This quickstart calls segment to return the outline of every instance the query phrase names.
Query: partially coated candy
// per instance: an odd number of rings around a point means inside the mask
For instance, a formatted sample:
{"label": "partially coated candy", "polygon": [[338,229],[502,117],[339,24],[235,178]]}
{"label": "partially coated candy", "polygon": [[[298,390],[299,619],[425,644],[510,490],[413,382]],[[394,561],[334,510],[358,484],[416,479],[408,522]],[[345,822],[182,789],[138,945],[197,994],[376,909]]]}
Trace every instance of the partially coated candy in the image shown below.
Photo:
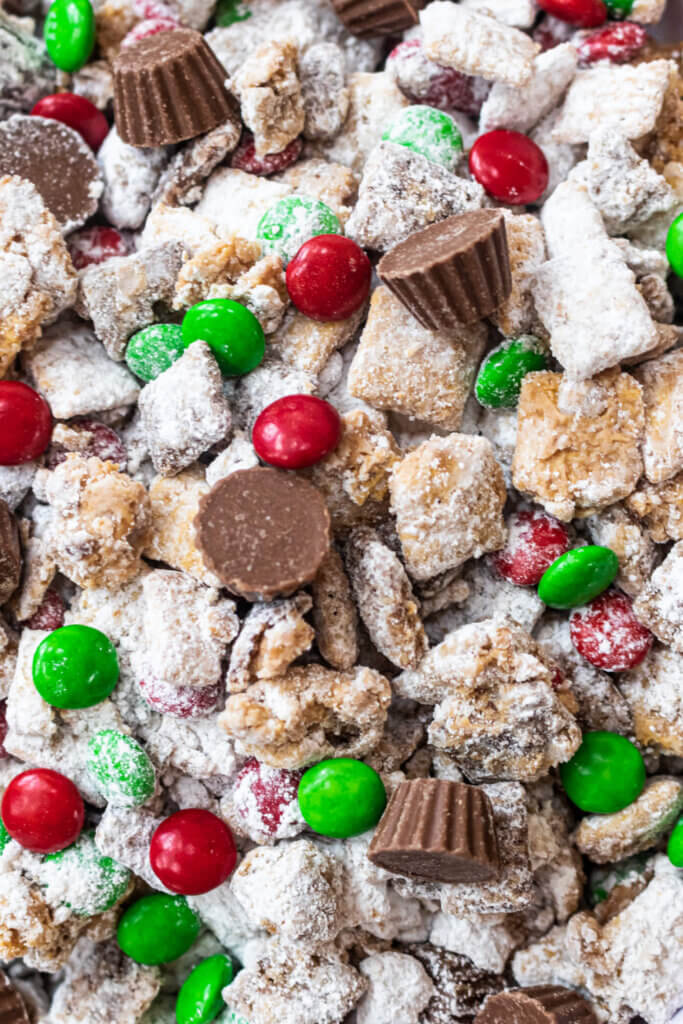
{"label": "partially coated candy", "polygon": [[304,243],[314,236],[326,234],[343,234],[341,224],[331,209],[319,200],[304,196],[294,195],[281,199],[262,216],[256,234],[265,254],[273,253],[279,256],[285,266],[293,258]]}
{"label": "partially coated candy", "polygon": [[516,339],[507,340],[490,352],[480,366],[475,385],[475,394],[480,404],[487,408],[515,408],[518,402],[523,378],[527,373],[547,369],[547,359],[537,338],[531,335],[524,335]]}
{"label": "partially coated candy", "polygon": [[7,831],[20,845],[33,852],[46,854],[61,850],[73,843],[80,833],[84,819],[84,806],[82,798],[72,781],[62,774],[47,768],[34,768],[21,773],[13,778],[4,792],[0,812]]}
{"label": "partially coated candy", "polygon": [[676,275],[683,278],[683,212],[672,222],[667,234],[666,245],[666,253],[670,266]]}
{"label": "partially coated candy", "polygon": [[567,794],[574,804],[584,812],[608,814],[618,812],[638,798],[645,784],[645,769],[641,753],[628,739],[616,733],[603,731],[585,733],[581,745],[570,761],[560,766],[561,781]]}
{"label": "partially coated candy", "polygon": [[99,703],[109,696],[118,682],[119,670],[116,650],[105,635],[95,628],[83,625],[69,625],[55,630],[38,645],[33,660],[33,681],[36,688],[45,701],[55,707],[65,709],[74,709],[90,707]]}
{"label": "partially coated candy", "polygon": [[633,668],[642,662],[651,647],[653,639],[652,634],[634,615],[631,598],[616,590],[608,590],[600,595],[586,606],[575,610],[570,617],[570,636],[576,650],[594,666],[607,671],[623,671]]}
{"label": "partially coated candy", "polygon": [[176,1004],[176,1024],[210,1024],[225,1007],[221,992],[233,980],[234,970],[231,959],[222,953],[201,961],[189,975],[180,990]]}
{"label": "partially coated candy", "polygon": [[120,919],[117,931],[117,941],[122,951],[137,963],[148,965],[159,965],[175,960],[189,949],[197,939],[200,929],[200,921],[183,896],[175,896],[159,893],[155,893],[143,897],[128,908]]}
{"label": "partially coated candy", "polygon": [[44,27],[44,37],[49,55],[59,69],[68,72],[78,71],[88,60],[95,44],[95,21],[93,9],[89,0],[55,0],[48,12]]}
{"label": "partially coated candy", "polygon": [[404,109],[382,136],[384,140],[403,146],[453,171],[462,154],[463,146],[461,133],[453,118],[446,113],[433,107],[424,105],[414,105]]}
{"label": "partially coated candy", "polygon": [[182,322],[182,341],[185,348],[198,339],[204,340],[212,351],[224,376],[243,376],[257,367],[262,361],[265,351],[265,340],[263,331],[257,319],[246,307],[232,300],[217,298],[197,303],[188,310]]}
{"label": "partially coated candy", "polygon": [[362,761],[346,758],[339,758],[324,761],[306,771],[299,785],[298,797],[300,810],[309,827],[319,834],[337,838],[344,838],[360,834],[374,827],[382,816],[387,800],[384,786],[378,774]]}
{"label": "partially coated candy", "polygon": [[137,376],[146,381],[151,381],[173,365],[175,361],[181,357],[185,349],[181,326],[176,324],[160,324],[151,325],[140,330],[131,337],[126,348],[125,359],[130,370]]}
{"label": "partially coated candy", "polygon": [[619,567],[618,558],[610,548],[589,545],[584,547],[574,549],[559,557],[546,571],[539,582],[538,591],[539,596],[544,603],[557,608],[571,608],[586,604],[605,590],[616,577]]}
{"label": "partially coated candy", "polygon": [[155,772],[151,761],[143,749],[132,737],[113,729],[103,729],[93,735],[88,744],[87,768],[96,781],[98,788],[108,803],[126,807],[134,807],[142,804],[153,794],[155,786]]}
{"label": "partially coated candy", "polygon": [[[69,892],[70,901],[63,902],[76,916],[87,917],[107,911],[125,894],[132,876],[129,870],[109,857],[101,854],[95,844],[92,832],[83,832],[75,843],[63,850],[45,857],[41,878],[49,898],[63,891]],[[69,878],[78,880],[78,884],[69,883]]]}

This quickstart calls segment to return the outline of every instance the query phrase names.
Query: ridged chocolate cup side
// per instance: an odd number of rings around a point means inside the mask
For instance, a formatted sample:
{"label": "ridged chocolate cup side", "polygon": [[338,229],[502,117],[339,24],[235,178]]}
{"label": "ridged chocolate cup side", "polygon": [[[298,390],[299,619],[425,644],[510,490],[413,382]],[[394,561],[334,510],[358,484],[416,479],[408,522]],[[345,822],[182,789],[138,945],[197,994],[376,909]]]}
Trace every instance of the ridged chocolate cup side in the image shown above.
{"label": "ridged chocolate cup side", "polygon": [[114,64],[114,107],[117,132],[124,142],[137,147],[152,147],[180,142],[208,132],[232,116],[233,103],[224,85],[227,74],[201,34],[189,29],[175,29],[148,37],[121,51]]}
{"label": "ridged chocolate cup side", "polygon": [[492,314],[511,293],[511,278],[507,240],[504,217],[499,210],[474,210],[446,219],[413,234],[386,253],[378,265],[379,277],[423,326],[434,331],[449,331],[455,321],[465,324],[480,320]]}
{"label": "ridged chocolate cup side", "polygon": [[484,882],[495,878],[499,869],[499,855],[492,807],[487,795],[479,788],[452,781],[435,779],[418,779],[402,783],[394,792],[377,827],[367,854],[373,863],[395,873],[444,882]]}
{"label": "ridged chocolate cup side", "polygon": [[4,973],[0,971],[0,1024],[30,1024],[30,1018],[23,998]]}
{"label": "ridged chocolate cup side", "polygon": [[332,0],[335,10],[347,29],[353,34],[359,37],[369,37],[399,33],[417,24],[419,20],[418,13],[426,4],[426,0]]}
{"label": "ridged chocolate cup side", "polygon": [[571,989],[560,986],[549,985],[509,990],[489,997],[482,1009],[475,1019],[475,1024],[509,1024],[513,1021],[517,1024],[597,1024],[596,1017],[589,1003],[578,993]]}

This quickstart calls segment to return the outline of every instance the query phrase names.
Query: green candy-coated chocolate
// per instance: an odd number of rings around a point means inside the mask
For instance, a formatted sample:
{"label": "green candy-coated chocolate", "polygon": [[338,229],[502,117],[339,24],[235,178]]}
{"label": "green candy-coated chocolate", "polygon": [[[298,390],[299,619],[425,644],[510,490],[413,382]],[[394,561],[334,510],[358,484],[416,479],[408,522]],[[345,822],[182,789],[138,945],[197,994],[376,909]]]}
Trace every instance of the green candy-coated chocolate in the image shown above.
{"label": "green candy-coated chocolate", "polygon": [[185,348],[201,338],[209,345],[224,376],[239,376],[249,373],[261,363],[265,353],[265,342],[264,333],[258,320],[246,307],[232,300],[217,298],[197,303],[188,310],[182,322],[182,340]]}
{"label": "green candy-coated chocolate", "polygon": [[330,837],[345,838],[365,832],[377,824],[386,806],[386,794],[384,786],[378,774],[362,761],[346,758],[326,760],[307,770],[301,779],[298,790],[298,803],[303,817],[313,831]]}
{"label": "green candy-coated chocolate", "polygon": [[280,200],[267,210],[260,220],[257,231],[257,236],[265,254],[273,253],[279,256],[285,266],[296,254],[303,244],[311,238],[323,234],[343,234],[341,223],[332,210],[319,200],[305,196],[293,195]]}
{"label": "green candy-coated chocolate", "polygon": [[136,962],[145,965],[157,965],[171,962],[186,952],[197,939],[200,929],[200,921],[183,896],[174,896],[161,893],[154,893],[143,897],[129,907],[121,917],[117,931],[117,941],[123,952]]}
{"label": "green candy-coated chocolate", "polygon": [[89,741],[88,750],[87,768],[96,781],[99,790],[107,801],[120,806],[131,807],[141,805],[153,795],[155,787],[155,774],[153,764],[141,746],[132,737],[114,729],[103,729],[94,734]]}
{"label": "green candy-coated chocolate", "polygon": [[683,278],[683,213],[674,219],[670,226],[667,234],[666,245],[666,253],[669,264],[676,275]]}
{"label": "green candy-coated chocolate", "polygon": [[231,959],[227,955],[219,954],[210,957],[199,963],[189,975],[179,991],[176,1006],[176,1016],[177,1024],[211,1024],[225,1007],[221,993],[223,988],[232,983],[234,971]]}
{"label": "green candy-coated chocolate", "polygon": [[10,841],[12,837],[10,835],[1,819],[0,820],[0,854],[2,854]]}
{"label": "green candy-coated chocolate", "polygon": [[537,338],[531,335],[524,335],[516,339],[507,340],[490,352],[480,366],[475,385],[476,398],[483,407],[490,408],[507,408],[512,409],[517,406],[524,376],[530,372],[544,370],[547,365],[547,359]]}
{"label": "green candy-coated chocolate", "polygon": [[463,146],[461,133],[455,121],[446,113],[433,107],[422,105],[414,105],[404,109],[383,134],[383,139],[416,152],[432,162],[453,170],[462,154]]}
{"label": "green candy-coated chocolate", "polygon": [[605,590],[613,581],[618,573],[619,565],[617,556],[611,549],[600,546],[590,545],[573,549],[556,559],[544,573],[538,585],[538,594],[542,601],[549,606],[564,609],[576,607],[588,603]]}
{"label": "green candy-coated chocolate", "polygon": [[58,68],[66,72],[75,72],[86,64],[93,50],[95,42],[95,19],[93,9],[89,0],[55,0],[48,12],[44,26],[44,38],[49,56]]}
{"label": "green candy-coated chocolate", "polygon": [[616,733],[603,731],[585,733],[581,745],[570,761],[560,766],[561,781],[567,794],[574,804],[585,812],[606,814],[618,812],[636,800],[644,787],[646,776],[643,759],[637,748],[626,738]]}
{"label": "green candy-coated chocolate", "polygon": [[107,911],[123,896],[129,886],[131,875],[129,870],[108,856],[103,856],[95,845],[93,831],[82,833],[74,844],[61,851],[44,857],[41,880],[49,897],[51,888],[68,891],[69,899],[63,902],[76,916],[89,917]]}
{"label": "green candy-coated chocolate", "polygon": [[667,852],[670,862],[676,867],[683,868],[683,816],[676,823],[670,835],[667,846]]}
{"label": "green candy-coated chocolate", "polygon": [[182,327],[177,324],[153,324],[139,331],[130,338],[125,355],[126,362],[133,374],[146,381],[153,380],[166,370],[181,357],[185,349],[182,338]]}
{"label": "green candy-coated chocolate", "polygon": [[221,27],[226,27],[235,23],[246,20],[251,17],[252,13],[245,5],[244,0],[219,0],[215,14],[215,20],[217,25]]}
{"label": "green candy-coated chocolate", "polygon": [[89,707],[99,703],[109,696],[118,682],[119,670],[116,650],[106,635],[95,628],[83,625],[68,625],[52,631],[38,646],[33,659],[32,673],[34,685],[43,699],[52,706],[62,709],[76,709]]}
{"label": "green candy-coated chocolate", "polygon": [[625,18],[631,13],[633,6],[635,0],[605,0],[606,5],[609,13],[613,18]]}

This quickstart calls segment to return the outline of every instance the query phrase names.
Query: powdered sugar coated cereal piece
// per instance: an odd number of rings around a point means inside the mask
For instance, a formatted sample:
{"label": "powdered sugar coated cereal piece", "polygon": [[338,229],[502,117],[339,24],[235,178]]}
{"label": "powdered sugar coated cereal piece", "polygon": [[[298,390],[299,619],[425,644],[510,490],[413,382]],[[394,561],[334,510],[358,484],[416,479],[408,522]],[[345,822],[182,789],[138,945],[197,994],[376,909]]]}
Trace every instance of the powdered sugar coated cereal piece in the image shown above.
{"label": "powdered sugar coated cereal piece", "polygon": [[634,611],[638,619],[645,625],[663,642],[670,645],[676,651],[683,654],[683,541],[679,541],[671,550],[663,562],[653,573],[649,582],[640,592],[634,603]]}
{"label": "powdered sugar coated cereal piece", "polygon": [[112,940],[103,945],[82,939],[67,966],[64,978],[55,993],[50,1015],[53,1024],[123,1024],[134,1015],[134,1020],[147,1009],[157,995],[161,983],[158,969],[140,965],[122,953],[116,942]]}
{"label": "powdered sugar coated cereal piece", "polygon": [[356,1013],[358,1024],[394,1024],[398,1019],[404,1024],[417,1024],[435,991],[434,985],[424,968],[417,959],[404,953],[387,952],[370,955],[359,963],[359,970],[368,980],[368,990],[359,1003]]}
{"label": "powdered sugar coated cereal piece", "polygon": [[478,969],[497,974],[502,973],[511,954],[526,939],[526,931],[518,916],[501,913],[456,915],[439,912],[434,916],[429,936],[430,942],[436,946],[468,957]]}
{"label": "powdered sugar coated cereal piece", "polygon": [[526,133],[532,128],[558,104],[574,77],[578,60],[576,50],[572,44],[564,43],[534,57],[532,75],[524,85],[517,87],[499,81],[495,82],[481,109],[479,127],[481,133],[500,128]]}
{"label": "powdered sugar coated cereal piece", "polygon": [[635,801],[619,812],[605,815],[588,815],[583,818],[572,837],[579,851],[596,863],[612,863],[651,848],[656,845],[660,837],[673,826],[683,806],[683,785],[679,780],[665,776],[658,776],[647,781],[643,790]]}
{"label": "powdered sugar coated cereal piece", "polygon": [[259,679],[275,678],[285,674],[292,662],[310,648],[314,635],[313,628],[304,620],[304,615],[310,611],[312,604],[310,597],[302,592],[293,597],[266,603],[257,603],[252,606],[232,647],[226,679],[228,693],[242,692]]}
{"label": "powdered sugar coated cereal piece", "polygon": [[172,478],[157,477],[149,488],[150,513],[150,526],[144,545],[145,557],[164,562],[174,568],[182,570],[209,586],[221,586],[218,578],[205,567],[201,554],[196,545],[193,522],[198,510],[199,499],[210,490],[201,467],[191,467]]}
{"label": "powdered sugar coated cereal piece", "polygon": [[590,136],[587,159],[586,176],[589,196],[602,215],[606,228],[610,234],[621,234],[627,229],[650,219],[654,214],[673,209],[676,198],[671,187],[663,177],[654,170],[646,160],[640,158],[628,139],[614,127],[604,126],[596,129]]}
{"label": "powdered sugar coated cereal piece", "polygon": [[645,435],[643,447],[643,458],[646,477],[652,483],[659,483],[669,479],[683,469],[683,352],[675,351],[640,366],[633,373],[642,386],[645,411]]}
{"label": "powdered sugar coated cereal piece", "polygon": [[217,167],[207,179],[203,194],[194,212],[229,234],[233,233],[250,240],[256,240],[258,225],[264,213],[280,199],[290,194],[291,188],[273,180],[228,167]]}
{"label": "powdered sugar coated cereal piece", "polygon": [[224,160],[227,155],[233,151],[239,142],[242,127],[236,113],[225,122],[204,135],[192,140],[172,157],[168,165],[161,175],[152,198],[154,204],[161,202],[170,205],[195,203],[200,199],[203,192],[203,183],[216,166]]}
{"label": "powdered sugar coated cereal piece", "polygon": [[345,320],[324,322],[316,321],[291,307],[285,315],[283,321],[269,340],[269,344],[285,363],[294,368],[312,374],[319,374],[328,362],[332,354],[344,346],[353,338],[361,324],[365,313],[365,305]]}
{"label": "powdered sugar coated cereal piece", "polygon": [[633,712],[635,735],[640,743],[667,754],[683,756],[683,690],[681,686],[683,679],[683,655],[663,645],[655,644],[646,657],[637,667],[620,675],[620,687]]}
{"label": "powdered sugar coated cereal piece", "polygon": [[304,107],[298,75],[297,48],[294,40],[286,39],[280,42],[266,42],[246,58],[239,71],[231,80],[231,88],[240,100],[242,121],[253,131],[256,155],[261,156],[282,150],[303,131],[305,120]]}
{"label": "powdered sugar coated cereal piece", "polygon": [[[619,572],[615,582],[623,590],[632,597],[637,595],[649,579],[655,564],[655,547],[647,532],[629,512],[624,506],[617,503],[601,511],[599,515],[589,517],[585,522],[592,543],[612,549],[619,559]],[[635,494],[626,499],[627,504]]]}
{"label": "powdered sugar coated cereal piece", "polygon": [[318,199],[332,210],[344,226],[352,211],[357,191],[357,178],[351,169],[340,162],[333,162],[317,157],[306,156],[275,176],[273,180],[289,186],[294,192]]}
{"label": "powdered sugar coated cereal piece", "polygon": [[335,43],[319,43],[308,48],[299,58],[299,76],[303,106],[305,114],[304,135],[307,140],[332,139],[341,131],[349,110],[350,97],[346,82],[347,73],[345,56],[341,48]]}
{"label": "powdered sugar coated cereal piece", "polygon": [[545,261],[546,253],[543,227],[535,216],[524,214],[516,214],[504,209],[505,223],[512,283],[510,294],[491,317],[506,337],[514,337],[528,332],[537,326],[538,318],[536,313],[532,295],[532,289],[535,273]]}
{"label": "powdered sugar coated cereal piece", "polygon": [[97,158],[100,166],[104,183],[104,189],[101,201],[102,210],[109,222],[119,228],[137,228],[141,226],[149,210],[153,193],[157,186],[161,172],[167,161],[166,148],[146,149],[131,146],[124,142],[113,126],[99,150]]}
{"label": "powdered sugar coated cereal piece", "polygon": [[659,484],[652,484],[642,480],[637,489],[626,499],[625,503],[630,512],[639,519],[651,540],[658,544],[665,543],[670,540],[683,540],[683,471],[674,477]]}
{"label": "powdered sugar coated cereal piece", "polygon": [[357,617],[355,604],[352,597],[350,583],[340,556],[335,548],[331,548],[324,560],[312,585],[313,599],[313,616],[316,633],[316,642],[321,655],[334,669],[351,669],[356,662],[358,656]]}

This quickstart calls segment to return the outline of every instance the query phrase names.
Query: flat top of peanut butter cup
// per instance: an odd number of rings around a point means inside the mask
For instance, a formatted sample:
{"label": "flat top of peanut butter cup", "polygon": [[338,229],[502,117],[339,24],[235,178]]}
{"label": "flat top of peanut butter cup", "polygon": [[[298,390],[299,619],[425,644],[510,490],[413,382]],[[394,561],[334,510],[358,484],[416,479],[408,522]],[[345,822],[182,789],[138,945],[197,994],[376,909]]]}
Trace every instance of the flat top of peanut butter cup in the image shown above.
{"label": "flat top of peanut butter cup", "polygon": [[133,71],[148,71],[151,67],[178,60],[204,44],[202,34],[190,29],[181,28],[157,33],[143,38],[132,45],[121,50],[115,61],[114,65],[116,72]]}
{"label": "flat top of peanut butter cup", "polygon": [[503,220],[503,215],[499,210],[481,209],[450,217],[412,234],[385,254],[380,262],[378,269],[380,276],[395,276],[427,270],[434,265],[458,254],[465,254],[479,242],[490,236]]}

